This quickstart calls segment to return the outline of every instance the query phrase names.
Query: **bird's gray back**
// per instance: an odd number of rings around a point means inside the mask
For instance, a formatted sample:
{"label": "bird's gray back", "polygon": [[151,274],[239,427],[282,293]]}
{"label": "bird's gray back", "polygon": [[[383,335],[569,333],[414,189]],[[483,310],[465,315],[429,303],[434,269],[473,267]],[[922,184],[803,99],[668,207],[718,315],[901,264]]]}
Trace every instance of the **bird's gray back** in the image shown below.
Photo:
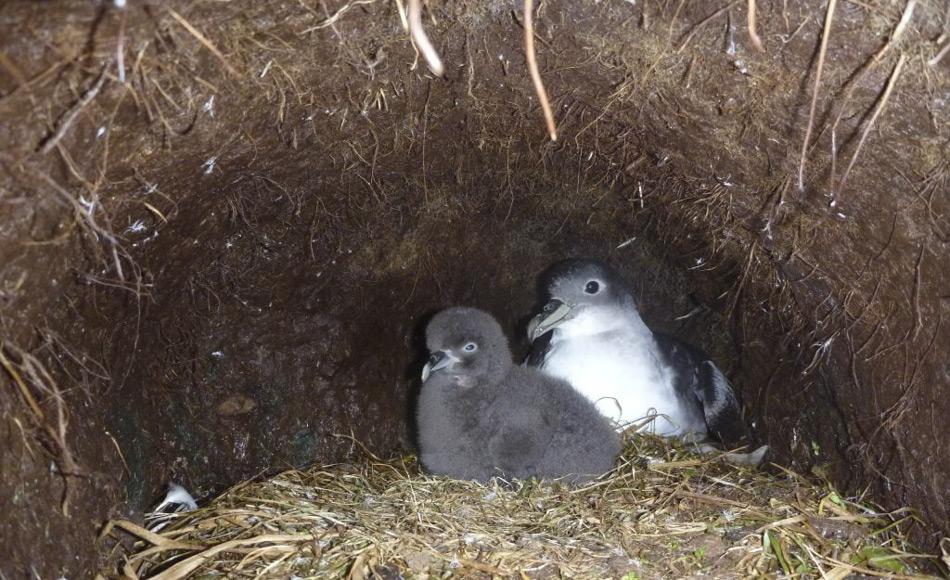
{"label": "bird's gray back", "polygon": [[433,473],[464,479],[474,479],[485,481],[496,474],[490,459],[484,448],[484,443],[490,432],[494,389],[479,390],[479,386],[472,387],[463,392],[446,377],[433,377],[423,385],[417,405],[417,420],[420,455],[420,461],[426,469]]}
{"label": "bird's gray back", "polygon": [[446,379],[433,377],[423,385],[417,407],[419,431],[420,460],[429,472],[457,478],[485,481],[496,475],[523,479],[533,476],[543,478],[565,478],[568,483],[581,482],[610,470],[620,449],[618,437],[610,425],[584,397],[572,389],[568,383],[547,376],[534,369],[513,366],[500,382],[461,389]]}
{"label": "bird's gray back", "polygon": [[529,408],[540,417],[540,436],[545,443],[537,462],[539,472],[546,477],[567,477],[568,481],[579,482],[609,471],[620,451],[619,437],[609,423],[585,397],[576,391],[565,381],[548,376],[532,368],[515,368],[512,372],[513,378],[512,383],[518,385],[517,393],[512,393],[513,403],[510,408]]}

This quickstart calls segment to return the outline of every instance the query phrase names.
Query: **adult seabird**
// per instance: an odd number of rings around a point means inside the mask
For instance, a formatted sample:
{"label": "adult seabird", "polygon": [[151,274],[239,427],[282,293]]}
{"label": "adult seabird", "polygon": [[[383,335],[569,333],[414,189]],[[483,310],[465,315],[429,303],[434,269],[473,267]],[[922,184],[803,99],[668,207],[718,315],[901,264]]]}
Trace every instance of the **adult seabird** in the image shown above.
{"label": "adult seabird", "polygon": [[[736,443],[746,435],[738,401],[729,382],[712,360],[701,351],[672,337],[652,332],[643,322],[632,295],[619,275],[608,265],[597,260],[574,258],[557,263],[548,270],[542,281],[549,299],[542,312],[531,321],[527,332],[533,345],[526,364],[566,381],[597,406],[601,413],[624,428],[656,415],[641,428],[665,436],[674,436],[698,443],[712,436],[728,446]],[[759,463],[767,450],[765,446],[748,455],[734,454],[727,459],[743,463]]]}

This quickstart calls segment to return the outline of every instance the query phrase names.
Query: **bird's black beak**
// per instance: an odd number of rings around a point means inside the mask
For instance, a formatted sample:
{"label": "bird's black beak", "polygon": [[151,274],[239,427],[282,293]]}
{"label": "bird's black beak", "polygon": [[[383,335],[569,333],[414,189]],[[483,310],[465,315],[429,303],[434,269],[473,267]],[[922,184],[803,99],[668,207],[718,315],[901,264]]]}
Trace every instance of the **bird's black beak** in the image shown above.
{"label": "bird's black beak", "polygon": [[443,351],[435,351],[431,353],[428,361],[422,371],[422,381],[425,382],[431,374],[453,365],[459,360],[449,352]]}
{"label": "bird's black beak", "polygon": [[542,335],[569,319],[573,308],[562,301],[558,299],[552,299],[543,307],[542,312],[533,318],[528,325],[528,338],[532,342]]}

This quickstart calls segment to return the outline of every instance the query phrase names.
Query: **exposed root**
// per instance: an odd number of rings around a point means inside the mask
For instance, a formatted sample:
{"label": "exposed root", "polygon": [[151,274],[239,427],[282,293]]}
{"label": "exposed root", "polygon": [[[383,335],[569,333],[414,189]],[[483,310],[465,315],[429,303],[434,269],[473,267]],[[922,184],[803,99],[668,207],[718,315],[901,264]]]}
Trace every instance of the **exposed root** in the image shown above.
{"label": "exposed root", "polygon": [[898,23],[892,32],[888,40],[875,55],[864,62],[856,71],[843,89],[845,93],[830,129],[831,141],[831,163],[830,186],[833,207],[836,203],[835,197],[840,187],[835,186],[836,181],[837,157],[837,129],[847,111],[855,90],[861,85],[864,78],[895,44],[905,31],[913,15],[917,0],[909,0]]}
{"label": "exposed root", "polygon": [[901,54],[899,59],[892,72],[889,79],[884,92],[877,105],[871,117],[866,125],[856,148],[837,188],[837,192],[843,190],[844,186],[870,132],[887,103],[906,60],[906,55]]}
{"label": "exposed root", "polygon": [[327,18],[319,23],[300,32],[300,34],[304,35],[324,28],[331,27],[345,15],[348,11],[357,6],[372,4],[378,0],[355,0],[344,5]]}
{"label": "exposed root", "polygon": [[554,116],[539,70],[536,58],[534,40],[533,9],[533,0],[524,0],[524,16],[525,50],[528,69],[543,112],[549,135],[552,141],[557,141],[557,134]]}
{"label": "exposed root", "polygon": [[677,50],[677,54],[681,54],[698,31],[709,22],[724,13],[728,12],[739,0],[733,0],[733,1],[704,18],[690,29]]}
{"label": "exposed root", "polygon": [[15,79],[18,88],[28,85],[28,82],[21,70],[6,53],[0,50],[0,66]]}
{"label": "exposed root", "polygon": [[912,300],[912,308],[914,316],[914,329],[911,338],[911,342],[916,342],[920,331],[924,326],[921,313],[920,304],[920,292],[922,280],[921,272],[924,255],[924,246],[921,244],[918,254],[917,260],[915,266]]}
{"label": "exposed root", "polygon": [[405,6],[402,0],[396,0],[397,10],[400,18],[400,22],[405,32],[409,33],[409,27],[407,15]]}
{"label": "exposed root", "polygon": [[928,172],[926,176],[915,186],[915,195],[924,204],[934,235],[943,243],[950,242],[950,229],[945,223],[944,215],[939,214],[934,207],[934,198],[938,197],[950,187],[950,159],[939,164]]}
{"label": "exposed root", "polygon": [[430,41],[423,27],[421,13],[421,0],[408,0],[408,18],[410,34],[413,42],[422,55],[432,73],[439,77],[443,76],[445,71],[443,63],[436,50]]}
{"label": "exposed root", "polygon": [[[91,200],[86,200],[80,196],[78,199],[45,173],[37,170],[28,170],[33,176],[46,183],[73,210],[76,221],[80,226],[92,239],[98,241],[103,240],[109,243],[108,257],[100,253],[99,257],[107,263],[110,258],[121,280],[126,281],[122,265],[122,259],[126,259],[132,266],[136,277],[138,277],[138,268],[127,252],[122,247],[119,241],[108,226],[103,226],[98,223],[95,217],[95,213],[100,204],[98,196],[92,189]],[[101,252],[101,248],[97,244],[95,247]]]}
{"label": "exposed root", "polygon": [[752,44],[758,51],[764,51],[764,46],[757,32],[756,19],[756,0],[748,0],[747,15],[747,23],[748,33]]}
{"label": "exposed root", "polygon": [[753,243],[749,251],[747,261],[735,292],[732,302],[724,314],[724,318],[728,320],[732,317],[741,295],[752,265],[755,253],[757,247],[757,243]]}
{"label": "exposed root", "polygon": [[122,4],[117,0],[116,6],[120,11],[120,15],[118,35],[116,46],[116,62],[119,82],[125,85],[126,79],[126,72],[124,60],[124,55],[125,51],[124,46],[127,15],[125,9],[125,0],[120,0]]}
{"label": "exposed root", "polygon": [[39,153],[43,154],[47,154],[59,143],[71,126],[82,110],[91,103],[101,90],[107,78],[106,72],[111,63],[109,63],[103,66],[98,78],[94,83],[80,98],[58,121],[54,132],[42,142],[38,149]]}
{"label": "exposed root", "polygon": [[666,43],[667,47],[671,46],[672,42],[675,25],[683,8],[685,4],[685,0],[679,0],[679,1],[671,19],[670,20],[667,37],[667,41]]}
{"label": "exposed root", "polygon": [[940,49],[936,55],[928,61],[928,65],[932,67],[936,67],[948,52],[950,52],[950,41],[948,41],[941,50]]}
{"label": "exposed root", "polygon": [[[85,352],[78,352],[67,344],[57,333],[50,329],[46,328],[39,331],[44,340],[43,348],[49,351],[54,359],[59,365],[62,371],[68,375],[71,380],[78,384],[82,385],[86,379],[91,378],[106,382],[113,380],[107,368],[100,362]],[[73,376],[63,363],[64,359],[71,361],[87,376],[81,378]]]}
{"label": "exposed root", "polygon": [[802,147],[798,175],[798,185],[799,191],[804,191],[804,173],[806,157],[815,119],[816,108],[824,63],[835,9],[838,0],[829,0],[826,12],[816,72],[813,92],[807,126]]}
{"label": "exposed root", "polygon": [[37,420],[45,424],[46,417],[44,412],[37,402],[34,396],[12,364],[6,357],[1,344],[0,347],[0,363],[11,377],[18,388],[22,396]]}
{"label": "exposed root", "polygon": [[938,312],[934,327],[934,331],[927,345],[919,354],[910,372],[910,377],[905,376],[903,383],[905,387],[898,399],[887,409],[882,413],[880,425],[869,440],[869,446],[873,441],[880,432],[894,433],[906,422],[905,418],[919,398],[920,383],[917,379],[920,366],[926,359],[940,335],[940,331],[942,320]]}
{"label": "exposed root", "polygon": [[209,39],[177,12],[171,8],[167,8],[169,15],[175,20],[193,36],[215,56],[219,59],[227,71],[236,78],[240,78],[240,73],[229,63],[227,59],[213,43]]}
{"label": "exposed root", "polygon": [[894,29],[888,41],[874,57],[874,61],[879,61],[889,49],[895,45],[906,29],[912,17],[918,0],[908,0],[901,17]]}
{"label": "exposed root", "polygon": [[[32,413],[34,422],[46,435],[47,440],[44,442],[54,457],[58,468],[58,473],[64,478],[64,490],[61,508],[63,515],[69,516],[70,485],[67,478],[82,475],[81,471],[73,456],[67,441],[68,416],[63,394],[42,363],[31,354],[13,346],[0,343],[0,364],[9,376]],[[55,402],[55,421],[49,418],[34,395],[33,389]],[[18,360],[14,361],[7,357],[6,352],[10,352]],[[33,388],[29,386],[22,375],[25,374]]]}

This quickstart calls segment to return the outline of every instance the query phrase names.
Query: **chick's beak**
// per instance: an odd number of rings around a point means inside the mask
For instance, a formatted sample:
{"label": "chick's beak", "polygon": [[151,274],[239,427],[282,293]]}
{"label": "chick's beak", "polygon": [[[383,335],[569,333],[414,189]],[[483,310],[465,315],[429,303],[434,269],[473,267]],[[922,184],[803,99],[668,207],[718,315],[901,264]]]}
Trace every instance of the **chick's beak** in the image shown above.
{"label": "chick's beak", "polygon": [[542,335],[566,321],[570,318],[573,308],[559,299],[551,299],[544,307],[541,313],[534,317],[530,322],[528,326],[528,337],[532,342]]}
{"label": "chick's beak", "polygon": [[423,368],[422,373],[422,381],[424,382],[434,373],[451,366],[459,360],[449,352],[443,351],[435,351],[431,353],[428,361]]}

